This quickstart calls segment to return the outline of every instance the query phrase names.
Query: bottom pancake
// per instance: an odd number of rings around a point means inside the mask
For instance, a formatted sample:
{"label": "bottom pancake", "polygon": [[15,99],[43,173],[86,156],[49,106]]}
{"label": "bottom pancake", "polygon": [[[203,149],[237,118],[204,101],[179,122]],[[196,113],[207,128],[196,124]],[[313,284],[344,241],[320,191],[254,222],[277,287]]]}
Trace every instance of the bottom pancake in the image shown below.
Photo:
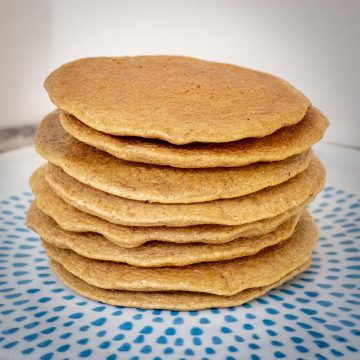
{"label": "bottom pancake", "polygon": [[202,293],[190,292],[148,292],[111,290],[98,288],[87,283],[67,271],[62,265],[52,259],[51,266],[53,270],[64,284],[79,294],[94,300],[113,305],[151,309],[182,310],[180,311],[200,310],[210,308],[214,308],[236,306],[243,304],[261,296],[273,289],[281,285],[304,271],[310,266],[311,260],[308,260],[300,266],[287,274],[282,278],[276,282],[268,286],[252,288],[243,291],[231,296],[222,296]]}

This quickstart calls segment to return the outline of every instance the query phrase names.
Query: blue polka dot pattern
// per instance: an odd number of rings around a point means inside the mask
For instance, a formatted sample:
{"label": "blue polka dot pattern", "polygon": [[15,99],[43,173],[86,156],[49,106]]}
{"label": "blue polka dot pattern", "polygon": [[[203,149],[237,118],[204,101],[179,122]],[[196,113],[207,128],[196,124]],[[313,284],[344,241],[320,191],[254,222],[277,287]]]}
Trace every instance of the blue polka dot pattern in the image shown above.
{"label": "blue polka dot pattern", "polygon": [[33,198],[28,192],[0,201],[0,358],[35,359],[129,359],[231,359],[246,358],[255,360],[268,359],[360,359],[360,293],[359,289],[360,269],[360,200],[358,196],[328,186],[311,207],[321,232],[321,237],[310,269],[289,283],[262,297],[240,307],[187,312],[137,309],[109,306],[79,296],[62,285],[52,274],[38,236],[26,228],[24,224],[26,209]]}

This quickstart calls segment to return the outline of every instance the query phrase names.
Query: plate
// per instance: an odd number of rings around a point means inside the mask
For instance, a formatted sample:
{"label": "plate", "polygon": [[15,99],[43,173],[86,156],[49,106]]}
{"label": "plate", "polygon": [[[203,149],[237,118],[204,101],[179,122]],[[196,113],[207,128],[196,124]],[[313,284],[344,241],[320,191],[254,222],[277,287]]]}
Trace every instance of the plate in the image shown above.
{"label": "plate", "polygon": [[32,196],[23,177],[40,160],[34,157],[32,148],[5,156],[13,156],[14,164],[0,167],[2,172],[27,162],[18,172],[21,178],[6,180],[10,185],[2,190],[0,201],[0,359],[143,359],[271,359],[360,359],[360,199],[359,192],[352,190],[343,190],[337,185],[331,186],[331,177],[327,186],[310,208],[320,228],[321,236],[310,269],[293,280],[258,299],[239,307],[186,312],[136,309],[106,305],[82,297],[65,287],[51,272],[38,236],[26,228],[24,221],[27,208],[32,200]]}

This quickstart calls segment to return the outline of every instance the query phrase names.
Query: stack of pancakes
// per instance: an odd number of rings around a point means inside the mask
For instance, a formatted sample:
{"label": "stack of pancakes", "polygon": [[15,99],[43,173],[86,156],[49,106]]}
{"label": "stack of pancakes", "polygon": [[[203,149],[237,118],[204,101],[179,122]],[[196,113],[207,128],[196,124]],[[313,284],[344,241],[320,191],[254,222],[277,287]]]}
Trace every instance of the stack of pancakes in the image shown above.
{"label": "stack of pancakes", "polygon": [[35,199],[28,213],[27,224],[40,235],[54,271],[65,284],[80,294],[106,303],[135,307],[189,310],[238,305],[257,297],[292,278],[309,266],[318,235],[316,227],[306,208],[323,187],[325,174],[323,166],[311,151],[311,146],[322,138],[329,121],[304,95],[286,82],[271,75],[235,66],[176,56],[141,56],[143,57],[87,58],[66,64],[49,75],[44,86],[58,109],[45,117],[37,130],[36,149],[49,162],[32,175],[30,182]]}

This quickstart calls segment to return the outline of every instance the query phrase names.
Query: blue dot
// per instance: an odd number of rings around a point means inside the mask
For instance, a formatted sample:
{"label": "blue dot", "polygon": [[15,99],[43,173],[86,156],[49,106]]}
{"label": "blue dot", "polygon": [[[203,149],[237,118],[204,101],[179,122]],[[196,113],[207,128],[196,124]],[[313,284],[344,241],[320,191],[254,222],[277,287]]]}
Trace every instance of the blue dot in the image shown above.
{"label": "blue dot", "polygon": [[231,352],[238,352],[238,348],[234,346],[230,345],[229,347],[228,345],[228,350]]}
{"label": "blue dot", "polygon": [[279,311],[275,309],[271,308],[266,308],[265,310],[268,314],[275,315],[279,313]]}
{"label": "blue dot", "polygon": [[152,347],[149,345],[145,345],[145,347],[144,345],[140,351],[142,353],[147,354],[152,352]]}
{"label": "blue dot", "polygon": [[165,332],[166,335],[171,336],[176,334],[176,329],[172,327],[170,327],[166,329]]}
{"label": "blue dot", "polygon": [[154,322],[160,323],[164,321],[162,317],[156,317],[151,320]]}
{"label": "blue dot", "polygon": [[31,354],[34,350],[34,348],[28,348],[26,349],[25,349],[21,352],[26,355]]}
{"label": "blue dot", "polygon": [[59,352],[66,352],[70,347],[70,345],[68,344],[66,344],[61,346],[56,350]]}
{"label": "blue dot", "polygon": [[129,343],[125,343],[121,345],[118,349],[119,351],[123,352],[127,352],[131,349],[131,345]]}
{"label": "blue dot", "polygon": [[140,332],[140,333],[145,334],[149,334],[153,332],[153,327],[151,326],[145,326]]}
{"label": "blue dot", "polygon": [[55,331],[57,329],[54,327],[51,327],[47,328],[41,331],[42,334],[49,334]]}
{"label": "blue dot", "polygon": [[10,349],[17,345],[19,342],[17,341],[12,341],[14,342],[7,343],[7,344],[3,346],[3,348],[8,349]]}
{"label": "blue dot", "polygon": [[318,347],[322,349],[322,348],[326,348],[330,346],[327,342],[320,340],[314,340],[314,344],[318,346]]}
{"label": "blue dot", "polygon": [[182,338],[176,338],[175,343],[174,342],[175,346],[182,346],[184,342]]}
{"label": "blue dot", "polygon": [[264,325],[268,326],[272,326],[276,324],[275,322],[269,319],[263,319],[263,321],[261,321],[265,324]]}
{"label": "blue dot", "polygon": [[119,326],[119,329],[128,331],[132,329],[133,328],[133,324],[130,322],[127,322],[123,323],[123,324]]}
{"label": "blue dot", "polygon": [[312,330],[309,330],[308,333],[313,337],[318,339],[319,338],[323,338],[324,336],[323,334]]}
{"label": "blue dot", "polygon": [[285,358],[286,356],[285,354],[280,351],[275,351],[274,353],[274,357],[277,358]]}
{"label": "blue dot", "polygon": [[179,325],[184,323],[184,319],[180,317],[176,317],[173,321],[173,324]]}
{"label": "blue dot", "polygon": [[52,359],[54,354],[50,352],[51,353],[47,353],[43,355],[38,359],[42,360],[48,360]]}
{"label": "blue dot", "polygon": [[338,357],[345,355],[341,352],[335,349],[331,349],[331,351],[330,349],[331,353]]}
{"label": "blue dot", "polygon": [[225,326],[221,327],[220,331],[223,333],[230,333],[233,331],[227,327],[223,327]]}
{"label": "blue dot", "polygon": [[237,320],[236,318],[230,315],[226,315],[224,318],[226,322],[230,323],[232,322],[236,322]]}
{"label": "blue dot", "polygon": [[199,320],[200,324],[209,324],[210,322],[211,321],[207,318],[202,318]]}
{"label": "blue dot", "polygon": [[165,336],[162,336],[158,337],[158,338],[156,342],[160,344],[167,344],[167,338]]}
{"label": "blue dot", "polygon": [[298,337],[291,337],[291,339],[294,343],[298,344],[303,342],[304,340],[302,338]]}
{"label": "blue dot", "polygon": [[119,341],[123,340],[125,336],[122,334],[117,334],[117,335],[113,337],[114,342],[115,341]]}
{"label": "blue dot", "polygon": [[105,349],[109,348],[111,344],[110,341],[106,341],[102,342],[99,346],[99,348],[104,349]]}
{"label": "blue dot", "polygon": [[169,347],[168,347],[164,349],[164,354],[173,354],[174,352],[173,348]]}
{"label": "blue dot", "polygon": [[245,323],[243,326],[244,329],[247,330],[253,330],[254,329],[253,325],[249,324],[250,323]]}
{"label": "blue dot", "polygon": [[80,339],[76,342],[81,345],[86,345],[89,341],[89,339],[87,338],[83,338],[81,339]]}
{"label": "blue dot", "polygon": [[196,336],[200,335],[204,332],[199,328],[197,327],[193,327],[191,330],[191,335]]}
{"label": "blue dot", "polygon": [[106,322],[106,318],[104,317],[100,318],[98,318],[98,319],[91,322],[92,325],[97,326],[101,326]]}
{"label": "blue dot", "polygon": [[83,313],[77,312],[78,313],[74,313],[70,315],[69,314],[69,318],[74,319],[78,319],[83,317],[84,315]]}
{"label": "blue dot", "polygon": [[123,311],[122,310],[118,310],[114,312],[110,315],[114,316],[118,316],[122,315]]}
{"label": "blue dot", "polygon": [[324,325],[328,330],[333,331],[340,331],[342,328],[338,326],[329,324],[324,324]]}
{"label": "blue dot", "polygon": [[88,357],[92,354],[92,350],[90,349],[86,349],[79,353],[79,357]]}
{"label": "blue dot", "polygon": [[[279,334],[273,330],[270,329],[266,329],[266,332],[271,336],[276,336]],[[284,329],[287,331],[289,330]]]}
{"label": "blue dot", "polygon": [[306,353],[309,352],[309,349],[301,345],[297,345],[299,346],[295,346],[295,347],[298,351],[302,353]]}
{"label": "blue dot", "polygon": [[214,345],[218,345],[222,343],[222,342],[221,338],[217,336],[213,336],[212,338],[212,342]]}

